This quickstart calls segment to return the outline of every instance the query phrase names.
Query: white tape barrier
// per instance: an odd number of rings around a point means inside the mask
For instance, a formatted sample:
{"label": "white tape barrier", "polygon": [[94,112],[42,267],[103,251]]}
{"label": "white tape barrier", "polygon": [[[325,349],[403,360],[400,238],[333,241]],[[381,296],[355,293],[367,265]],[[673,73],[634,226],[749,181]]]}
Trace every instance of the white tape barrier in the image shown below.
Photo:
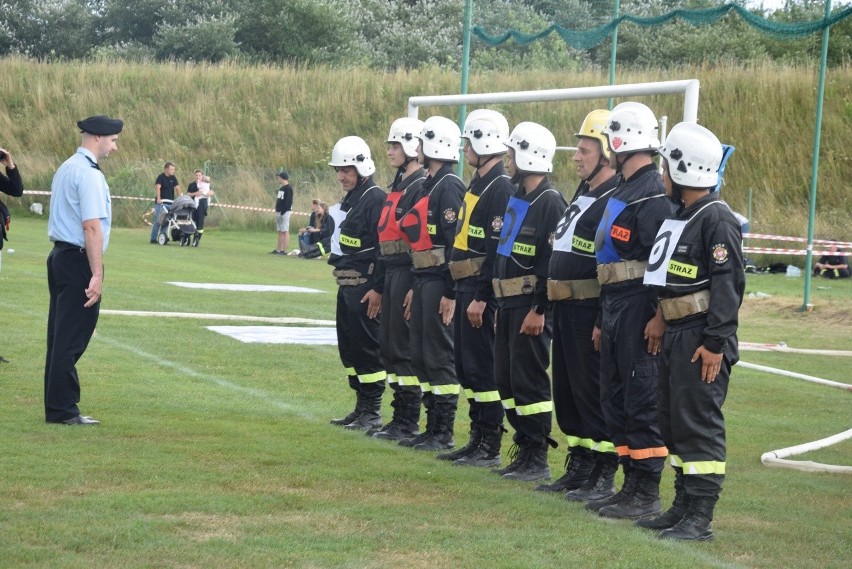
{"label": "white tape barrier", "polygon": [[[796,255],[807,256],[807,250],[795,249],[774,248],[754,247],[743,247],[743,252],[746,253],[771,254],[788,255]],[[830,251],[813,251],[811,255],[819,256],[830,255]]]}
{"label": "white tape barrier", "polygon": [[123,316],[132,316],[166,318],[204,319],[205,320],[227,320],[251,322],[260,322],[276,324],[305,324],[317,326],[335,326],[335,321],[288,317],[270,317],[216,314],[142,311],[116,310],[101,309],[100,314]]}
{"label": "white tape barrier", "polygon": [[852,385],[819,378],[803,374],[756,364],[741,361],[735,365],[746,368],[798,379],[810,382],[840,389],[848,391],[852,391]]}
{"label": "white tape barrier", "polygon": [[[800,237],[782,236],[765,234],[751,233],[744,233],[742,238],[747,239],[768,240],[781,241],[800,242],[807,243],[807,239]],[[852,242],[846,242],[818,239],[814,239],[812,243],[825,244],[835,244],[842,248],[852,248]]]}

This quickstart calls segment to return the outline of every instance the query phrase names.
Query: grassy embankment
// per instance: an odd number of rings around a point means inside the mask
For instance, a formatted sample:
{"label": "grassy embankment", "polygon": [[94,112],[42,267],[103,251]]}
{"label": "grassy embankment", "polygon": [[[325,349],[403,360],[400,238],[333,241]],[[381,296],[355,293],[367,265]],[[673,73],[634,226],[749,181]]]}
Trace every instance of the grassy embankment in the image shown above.
{"label": "grassy embankment", "polygon": [[[164,160],[177,162],[181,181],[186,185],[194,168],[207,165],[213,176],[219,202],[270,208],[275,187],[274,172],[283,165],[293,172],[297,209],[305,211],[312,196],[333,203],[339,199],[339,189],[326,163],[334,142],[343,135],[358,134],[370,143],[379,169],[376,180],[387,184],[392,174],[384,158],[384,143],[391,120],[406,114],[408,96],[456,93],[459,81],[456,73],[437,69],[408,72],[382,73],[365,69],[345,70],[190,65],[84,64],[49,64],[6,58],[0,76],[0,144],[10,148],[20,163],[30,189],[47,189],[53,172],[77,144],[75,120],[96,113],[106,113],[126,119],[119,150],[104,167],[115,195],[148,196]],[[725,197],[737,211],[746,212],[747,190],[753,189],[752,231],[804,236],[806,231],[817,78],[814,68],[768,67],[706,67],[679,69],[618,70],[619,84],[691,78],[701,80],[700,121],[738,149],[727,168]],[[817,237],[852,240],[848,222],[852,204],[852,66],[830,69],[827,79],[820,162]],[[539,72],[475,73],[470,78],[470,92],[506,91],[603,85],[608,81],[602,72],[547,74]],[[531,119],[551,128],[562,146],[574,143],[573,135],[588,109],[606,106],[607,100],[499,106],[512,124]],[[268,217],[259,219],[257,213],[214,211],[209,224],[271,226]],[[672,125],[682,117],[682,96],[657,96],[645,101]],[[577,183],[568,152],[556,159],[554,177],[558,186],[569,194]],[[116,223],[137,226],[146,203],[116,201]],[[456,108],[423,108],[421,119],[437,113],[456,118]]]}
{"label": "grassy embankment", "polygon": [[[257,322],[109,314],[106,310],[184,312],[333,320],[335,286],[325,263],[268,255],[274,234],[224,228],[207,236],[199,249],[148,246],[143,228],[115,228],[107,255],[103,310],[96,335],[79,364],[82,387],[81,409],[103,421],[93,429],[43,424],[42,378],[47,300],[44,263],[48,248],[45,219],[22,219],[14,223],[12,238],[3,252],[0,276],[6,327],[0,353],[12,362],[0,364],[0,567],[21,568],[284,567],[510,569],[677,567],[835,568],[848,567],[851,508],[848,475],[812,474],[761,466],[761,453],[825,437],[849,428],[851,393],[736,367],[725,407],[728,430],[727,482],[715,518],[716,541],[702,544],[665,543],[627,522],[606,521],[557,496],[533,492],[532,485],[505,481],[484,470],[454,467],[431,456],[328,425],[328,418],[348,412],[353,402],[334,346],[244,344],[205,328],[214,325],[253,325]],[[784,342],[795,348],[849,349],[852,282],[819,281],[815,312],[799,314],[801,280],[778,275],[751,275],[747,291],[770,293],[772,299],[745,299],[739,338],[753,342]],[[848,358],[743,352],[742,359],[848,383]],[[308,286],[320,294],[228,292],[174,287],[170,281]],[[835,464],[852,465],[852,441],[800,457]],[[466,443],[468,405],[460,402],[456,444]],[[561,473],[565,440],[557,434],[561,448],[549,454],[552,471]],[[663,481],[663,501],[672,498],[672,475],[668,468]]]}

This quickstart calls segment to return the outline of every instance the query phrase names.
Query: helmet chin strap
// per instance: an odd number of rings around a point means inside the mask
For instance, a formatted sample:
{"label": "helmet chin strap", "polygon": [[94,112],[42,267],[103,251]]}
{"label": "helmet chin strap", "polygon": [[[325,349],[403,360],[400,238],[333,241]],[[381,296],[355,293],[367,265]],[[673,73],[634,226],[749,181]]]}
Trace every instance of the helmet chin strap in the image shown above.
{"label": "helmet chin strap", "polygon": [[602,157],[600,157],[598,163],[595,168],[590,174],[590,175],[585,178],[584,181],[589,182],[595,178],[595,177],[600,171],[604,166]]}
{"label": "helmet chin strap", "polygon": [[679,207],[683,205],[683,192],[684,186],[671,181],[672,189],[672,194],[670,198],[673,203]]}

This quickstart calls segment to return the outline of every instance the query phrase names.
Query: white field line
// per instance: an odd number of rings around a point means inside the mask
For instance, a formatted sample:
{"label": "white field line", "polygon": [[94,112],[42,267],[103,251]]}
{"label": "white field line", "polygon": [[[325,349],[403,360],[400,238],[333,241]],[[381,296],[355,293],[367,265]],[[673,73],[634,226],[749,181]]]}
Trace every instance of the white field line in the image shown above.
{"label": "white field line", "polygon": [[335,321],[289,317],[272,317],[199,313],[147,311],[114,310],[106,309],[100,311],[100,315],[133,316],[167,318],[179,318],[209,320],[226,320],[250,322],[260,322],[276,324],[304,324],[320,326],[335,326]]}
{"label": "white field line", "polygon": [[753,343],[747,342],[740,342],[739,347],[741,351],[777,352],[782,353],[791,353],[836,356],[847,356],[852,357],[852,351],[812,349],[791,348],[785,345],[781,344]]}

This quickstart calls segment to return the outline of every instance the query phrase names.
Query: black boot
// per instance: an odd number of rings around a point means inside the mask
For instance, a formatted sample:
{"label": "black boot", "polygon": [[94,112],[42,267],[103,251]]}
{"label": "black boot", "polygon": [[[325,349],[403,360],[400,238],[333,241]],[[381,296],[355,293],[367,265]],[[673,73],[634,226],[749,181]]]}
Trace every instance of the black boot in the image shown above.
{"label": "black boot", "polygon": [[303,249],[301,257],[305,259],[311,259],[320,257],[323,254],[319,246],[315,244],[311,244]]}
{"label": "black boot", "polygon": [[363,403],[361,394],[356,391],[356,404],[354,410],[342,418],[337,418],[330,420],[330,424],[334,425],[345,426],[358,418],[362,414]]}
{"label": "black boot", "polygon": [[619,502],[624,499],[628,499],[635,491],[638,482],[636,469],[632,468],[629,462],[622,462],[622,469],[624,473],[624,481],[620,490],[614,494],[606,498],[586,502],[585,508],[597,512],[602,508]]}
{"label": "black boot", "polygon": [[689,509],[680,521],[672,527],[661,531],[657,536],[662,539],[672,539],[686,541],[706,541],[713,539],[713,533],[711,525],[715,505],[718,500],[718,496],[711,497],[699,496],[689,496]]}
{"label": "black boot", "polygon": [[[390,405],[393,409],[391,420],[383,425],[369,429],[364,434],[371,437],[380,432],[386,432],[387,434],[394,435],[398,434],[398,430],[401,422],[404,406],[400,393],[401,388],[397,384],[392,384],[393,388],[393,398]],[[378,437],[381,438],[394,438],[392,437]]]}
{"label": "black boot", "polygon": [[675,467],[675,495],[672,506],[665,512],[661,515],[653,518],[640,519],[635,524],[646,529],[661,530],[671,528],[679,522],[688,511],[689,503],[689,497],[685,491],[685,482],[682,468]]}
{"label": "black boot", "polygon": [[560,492],[569,491],[580,488],[588,479],[594,466],[594,456],[591,450],[581,447],[570,447],[566,456],[565,467],[565,473],[558,479],[551,484],[543,484],[536,487],[535,491]]}
{"label": "black boot", "polygon": [[446,450],[454,448],[454,424],[458,395],[439,395],[434,397],[434,409],[436,413],[434,430],[431,437],[413,446],[415,450],[425,451]]}
{"label": "black boot", "polygon": [[412,447],[423,442],[432,436],[434,429],[436,414],[434,407],[434,396],[431,391],[423,392],[421,398],[423,407],[425,408],[426,420],[426,425],[423,431],[409,438],[402,439],[398,442],[399,446],[408,447]]}
{"label": "black boot", "polygon": [[500,454],[502,437],[504,430],[501,424],[492,428],[481,427],[480,436],[480,443],[474,450],[462,457],[454,461],[453,464],[461,466],[486,467],[495,467],[501,465],[501,456]]}
{"label": "black boot", "polygon": [[607,499],[615,494],[614,480],[618,465],[618,458],[616,454],[612,453],[594,452],[594,465],[588,479],[580,488],[567,492],[564,496],[566,500],[577,501],[595,501]]}
{"label": "black boot", "polygon": [[399,386],[395,396],[395,420],[396,424],[394,428],[384,429],[374,434],[375,438],[398,441],[414,437],[420,434],[419,427],[420,408],[422,395],[419,386]]}
{"label": "black boot", "polygon": [[436,459],[445,460],[452,462],[466,456],[476,450],[480,444],[482,439],[482,431],[479,425],[471,422],[469,440],[464,446],[451,452],[441,453],[436,455]]}
{"label": "black boot", "polygon": [[661,474],[649,471],[640,471],[638,483],[636,489],[630,497],[613,504],[602,507],[598,512],[601,516],[619,519],[628,519],[635,520],[645,517],[658,515],[662,511],[659,496],[659,486]]}
{"label": "black boot", "polygon": [[203,234],[201,233],[196,232],[193,237],[192,246],[194,247],[198,247],[200,241]]}
{"label": "black boot", "polygon": [[[350,430],[367,430],[373,428],[378,428],[381,424],[381,417],[380,413],[382,394],[384,387],[383,382],[381,388],[376,392],[371,392],[368,394],[362,394],[362,411],[360,415],[350,423],[344,425],[344,428]],[[375,391],[372,387],[370,391]]]}
{"label": "black boot", "polygon": [[516,471],[526,460],[526,452],[521,452],[522,448],[519,444],[513,443],[510,448],[508,454],[509,464],[505,467],[500,469],[494,468],[491,469],[492,472],[501,476]]}
{"label": "black boot", "polygon": [[522,453],[525,445],[527,449],[527,459],[518,469],[503,476],[505,479],[525,481],[535,481],[547,479],[551,477],[550,469],[547,461],[548,445],[547,441],[542,442],[529,442],[522,446]]}

